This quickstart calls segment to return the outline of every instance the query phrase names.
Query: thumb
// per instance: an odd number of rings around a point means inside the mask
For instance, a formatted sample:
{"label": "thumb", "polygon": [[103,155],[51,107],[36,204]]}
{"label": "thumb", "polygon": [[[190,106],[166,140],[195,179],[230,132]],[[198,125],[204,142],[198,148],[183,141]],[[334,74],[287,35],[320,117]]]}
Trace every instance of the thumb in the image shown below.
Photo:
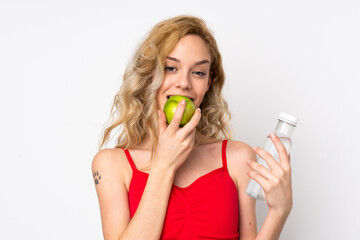
{"label": "thumb", "polygon": [[167,126],[166,121],[166,117],[164,112],[160,110],[158,110],[159,122],[159,135],[160,135],[166,130]]}

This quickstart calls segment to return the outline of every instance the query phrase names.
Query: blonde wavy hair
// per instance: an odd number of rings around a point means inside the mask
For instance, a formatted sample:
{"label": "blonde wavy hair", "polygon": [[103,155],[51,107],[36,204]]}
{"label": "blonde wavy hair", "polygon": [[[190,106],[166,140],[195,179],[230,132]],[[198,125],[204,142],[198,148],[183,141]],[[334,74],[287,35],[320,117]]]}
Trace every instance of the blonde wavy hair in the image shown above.
{"label": "blonde wavy hair", "polygon": [[228,105],[221,94],[225,79],[221,56],[215,39],[203,20],[192,16],[182,15],[159,22],[148,34],[144,42],[139,46],[124,73],[122,85],[114,98],[109,119],[107,125],[103,130],[101,139],[99,145],[99,151],[109,141],[112,131],[119,127],[120,134],[117,138],[117,143],[116,148],[131,148],[141,143],[145,136],[149,134],[152,145],[152,157],[154,155],[158,141],[157,133],[158,117],[156,95],[164,79],[165,61],[168,55],[180,39],[187,35],[199,35],[207,44],[211,58],[210,71],[211,84],[200,106],[202,113],[201,119],[197,127],[197,131],[214,139],[231,138],[231,134],[228,122],[231,116],[228,110]]}

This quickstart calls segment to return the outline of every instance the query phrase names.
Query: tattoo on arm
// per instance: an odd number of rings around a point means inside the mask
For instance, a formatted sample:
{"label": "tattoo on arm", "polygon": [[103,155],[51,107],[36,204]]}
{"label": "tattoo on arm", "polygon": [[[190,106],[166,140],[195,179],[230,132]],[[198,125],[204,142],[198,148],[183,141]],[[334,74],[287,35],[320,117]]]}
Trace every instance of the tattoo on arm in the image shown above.
{"label": "tattoo on arm", "polygon": [[99,175],[98,171],[95,171],[93,174],[94,181],[96,185],[99,184],[100,178],[101,180],[101,175]]}

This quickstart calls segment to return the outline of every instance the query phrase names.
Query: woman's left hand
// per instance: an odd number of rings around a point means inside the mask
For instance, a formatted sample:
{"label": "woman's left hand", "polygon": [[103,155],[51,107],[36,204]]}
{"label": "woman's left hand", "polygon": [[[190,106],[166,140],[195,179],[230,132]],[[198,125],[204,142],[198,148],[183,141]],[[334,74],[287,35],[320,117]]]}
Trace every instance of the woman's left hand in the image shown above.
{"label": "woman's left hand", "polygon": [[261,185],[265,192],[266,200],[270,210],[274,211],[283,215],[288,215],[292,208],[293,202],[292,195],[291,172],[290,159],[290,155],[288,154],[286,149],[278,136],[270,134],[270,137],[274,144],[278,152],[280,162],[278,162],[274,159],[272,155],[263,149],[258,147],[253,148],[258,155],[265,160],[270,169],[270,170],[254,161],[248,161],[248,165],[254,170],[248,173],[249,177],[253,179]]}

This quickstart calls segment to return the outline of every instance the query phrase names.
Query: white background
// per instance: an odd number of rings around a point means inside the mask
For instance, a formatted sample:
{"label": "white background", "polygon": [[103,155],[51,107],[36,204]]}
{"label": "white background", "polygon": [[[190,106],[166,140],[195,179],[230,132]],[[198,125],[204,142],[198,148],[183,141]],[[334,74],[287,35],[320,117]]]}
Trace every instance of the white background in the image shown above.
{"label": "white background", "polygon": [[[121,84],[122,74],[136,47],[154,24],[163,19],[181,14],[190,14],[203,18],[214,32],[223,58],[227,80],[224,93],[233,116],[231,124],[236,139],[252,145],[262,146],[268,133],[275,128],[277,115],[282,111],[299,117],[300,123],[294,132],[292,153],[294,208],[284,228],[281,239],[360,239],[359,154],[359,117],[360,41],[360,1],[224,1],[213,3],[206,1],[88,1],[73,0],[59,1],[20,1],[0,0],[0,72],[1,146],[0,239],[102,239],[102,234],[98,203],[91,173],[91,161],[96,152],[102,123],[107,120],[113,97]],[[258,203],[257,210],[259,229],[268,209],[264,203]]]}

